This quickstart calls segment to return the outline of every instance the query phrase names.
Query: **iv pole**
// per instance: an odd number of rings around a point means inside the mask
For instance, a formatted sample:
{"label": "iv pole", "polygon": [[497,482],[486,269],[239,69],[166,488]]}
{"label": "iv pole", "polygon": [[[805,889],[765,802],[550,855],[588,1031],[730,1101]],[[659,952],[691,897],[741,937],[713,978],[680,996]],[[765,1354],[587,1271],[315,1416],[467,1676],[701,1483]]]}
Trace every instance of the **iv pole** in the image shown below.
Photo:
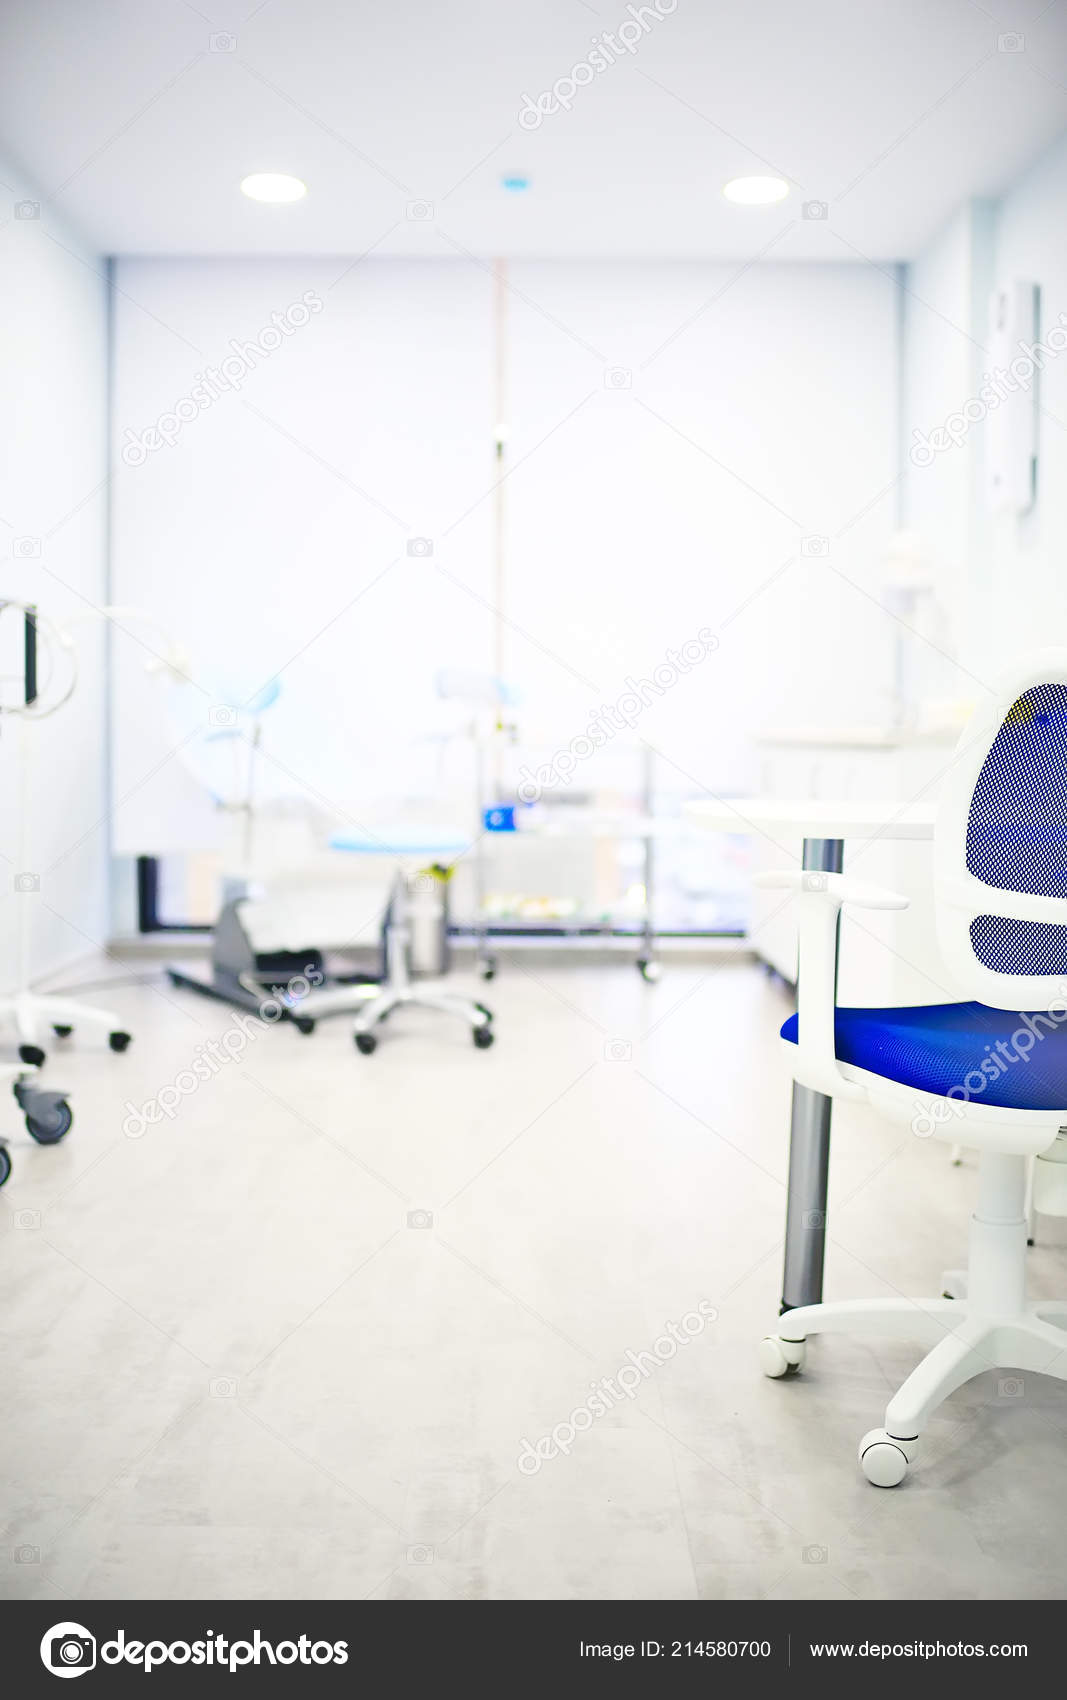
{"label": "iv pole", "polygon": [[[507,355],[507,260],[498,257],[494,266],[494,372],[495,382],[494,405],[494,430],[495,480],[493,494],[493,574],[491,599],[494,612],[493,672],[499,687],[506,676],[506,635],[504,613],[507,593],[506,572],[506,502],[505,491],[508,430]],[[493,775],[496,797],[502,796],[504,778],[502,750],[499,737],[504,730],[501,703],[496,714]]]}
{"label": "iv pole", "polygon": [[[505,490],[508,431],[507,412],[507,260],[498,256],[493,267],[494,368],[493,419],[494,480],[492,506],[492,568],[491,601],[493,626],[491,673],[496,685],[490,739],[493,801],[503,798],[505,786],[503,697],[506,672],[506,632],[504,614],[506,595],[506,505]],[[486,752],[474,713],[475,781],[478,817],[474,870],[476,961],[479,973],[487,981],[495,975],[496,961],[490,949],[487,898],[486,810],[489,800],[486,784]]]}

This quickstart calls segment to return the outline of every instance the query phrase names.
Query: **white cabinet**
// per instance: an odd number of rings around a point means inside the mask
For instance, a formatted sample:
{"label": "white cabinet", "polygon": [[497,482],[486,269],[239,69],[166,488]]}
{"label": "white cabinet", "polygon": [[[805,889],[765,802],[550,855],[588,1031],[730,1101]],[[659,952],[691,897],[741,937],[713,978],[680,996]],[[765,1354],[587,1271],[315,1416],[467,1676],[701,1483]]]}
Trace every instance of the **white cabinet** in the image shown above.
{"label": "white cabinet", "polygon": [[[842,916],[838,998],[840,1003],[873,1006],[951,1001],[958,995],[940,958],[935,934],[932,895],[932,844],[859,838],[845,841],[844,872],[905,893],[911,900],[906,911],[853,911]],[[892,801],[902,804],[934,802],[956,742],[956,733],[921,736],[901,732],[833,733],[801,732],[767,734],[759,741],[760,793],[768,797]],[[790,981],[796,979],[796,934],[787,893],[754,889],[749,937],[755,953]],[[753,872],[800,864],[801,842],[753,836]]]}

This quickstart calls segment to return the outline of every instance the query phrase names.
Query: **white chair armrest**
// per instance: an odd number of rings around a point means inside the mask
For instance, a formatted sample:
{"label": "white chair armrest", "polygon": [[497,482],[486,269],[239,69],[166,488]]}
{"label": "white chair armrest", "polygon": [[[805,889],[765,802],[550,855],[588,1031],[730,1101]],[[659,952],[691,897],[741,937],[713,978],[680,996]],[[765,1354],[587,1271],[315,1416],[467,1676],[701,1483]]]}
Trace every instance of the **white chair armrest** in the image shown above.
{"label": "white chair armrest", "polygon": [[795,891],[798,914],[798,1039],[793,1060],[793,1076],[801,1084],[831,1096],[864,1099],[865,1092],[842,1075],[836,1058],[835,1035],[837,926],[840,909],[845,903],[870,909],[900,910],[908,906],[909,898],[882,887],[851,880],[839,874],[792,870],[758,875],[755,882],[762,887]]}
{"label": "white chair armrest", "polygon": [[762,888],[791,890],[830,898],[837,907],[848,904],[871,909],[899,910],[908,906],[910,899],[887,888],[853,880],[840,874],[805,870],[788,870],[763,873],[755,876],[754,883]]}

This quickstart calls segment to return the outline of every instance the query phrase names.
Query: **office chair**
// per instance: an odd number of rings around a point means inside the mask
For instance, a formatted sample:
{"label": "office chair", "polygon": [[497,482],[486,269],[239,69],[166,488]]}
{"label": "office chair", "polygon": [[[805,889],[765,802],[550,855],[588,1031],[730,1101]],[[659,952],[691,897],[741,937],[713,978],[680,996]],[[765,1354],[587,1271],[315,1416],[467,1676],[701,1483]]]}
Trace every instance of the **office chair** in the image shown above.
{"label": "office chair", "polygon": [[907,899],[838,874],[790,873],[764,876],[764,883],[797,891],[800,960],[798,1013],[781,1028],[795,1081],[823,1093],[862,1102],[915,1132],[979,1152],[978,1200],[971,1221],[967,1278],[952,1280],[956,1297],[831,1301],[788,1310],[761,1346],[761,1367],[776,1379],[803,1369],[807,1336],[830,1332],[912,1336],[931,1348],[886,1408],[884,1425],[861,1439],[858,1458],[869,1481],[885,1488],[903,1481],[931,1414],[952,1392],[982,1372],[1008,1367],[1067,1380],[1067,1299],[1026,1303],[1027,1163],[1034,1160],[1034,1204],[1042,1212],[1067,1216],[1067,650],[1043,652],[1017,671],[963,731],[940,797],[934,844],[935,907],[941,951],[969,1002],[896,1009],[836,1008],[835,968],[838,915],[844,903],[877,909],[906,907]]}

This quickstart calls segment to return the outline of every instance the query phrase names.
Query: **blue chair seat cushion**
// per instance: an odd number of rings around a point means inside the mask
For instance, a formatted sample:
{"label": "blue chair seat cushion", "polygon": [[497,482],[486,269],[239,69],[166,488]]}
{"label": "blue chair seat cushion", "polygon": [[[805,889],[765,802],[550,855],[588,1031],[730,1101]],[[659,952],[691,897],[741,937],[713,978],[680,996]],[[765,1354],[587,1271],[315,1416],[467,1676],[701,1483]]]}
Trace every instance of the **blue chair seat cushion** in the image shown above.
{"label": "blue chair seat cushion", "polygon": [[[1043,1012],[1000,1011],[974,1002],[898,1008],[837,1008],[835,1019],[835,1049],[838,1060],[923,1092],[1018,1110],[1063,1110],[1067,1120],[1067,1018]],[[781,1028],[782,1039],[797,1043],[798,1015],[792,1015]]]}
{"label": "blue chair seat cushion", "polygon": [[348,853],[371,855],[456,857],[471,849],[472,839],[449,827],[396,825],[391,822],[373,831],[344,830],[333,833],[328,842],[331,849]]}

